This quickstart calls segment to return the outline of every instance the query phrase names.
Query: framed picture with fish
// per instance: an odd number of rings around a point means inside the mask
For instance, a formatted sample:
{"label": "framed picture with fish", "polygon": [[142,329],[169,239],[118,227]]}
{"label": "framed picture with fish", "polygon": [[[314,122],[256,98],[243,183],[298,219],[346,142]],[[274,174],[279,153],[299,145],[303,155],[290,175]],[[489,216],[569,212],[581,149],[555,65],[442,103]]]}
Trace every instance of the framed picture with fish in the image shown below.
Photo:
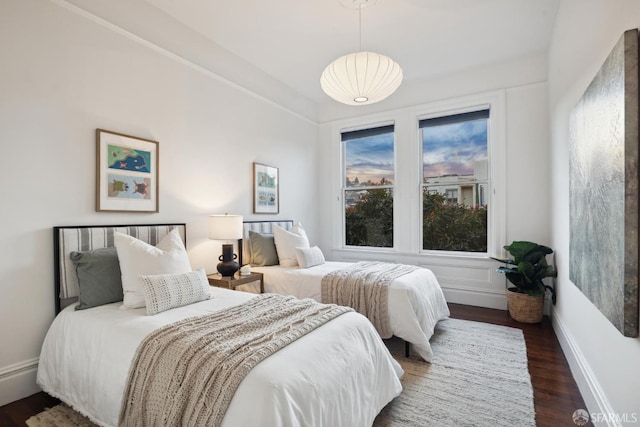
{"label": "framed picture with fish", "polygon": [[96,210],[100,212],[159,212],[158,157],[158,142],[151,140],[96,128],[97,165],[96,170]]}
{"label": "framed picture with fish", "polygon": [[279,187],[278,168],[254,162],[253,165],[253,213],[279,214]]}

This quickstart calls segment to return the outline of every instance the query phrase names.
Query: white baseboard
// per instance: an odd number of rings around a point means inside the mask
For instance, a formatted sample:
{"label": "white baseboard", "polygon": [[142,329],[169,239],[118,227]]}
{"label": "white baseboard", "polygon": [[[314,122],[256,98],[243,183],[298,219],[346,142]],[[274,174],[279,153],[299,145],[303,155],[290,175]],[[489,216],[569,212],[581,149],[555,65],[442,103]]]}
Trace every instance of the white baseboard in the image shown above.
{"label": "white baseboard", "polygon": [[[590,414],[594,413],[605,414],[613,414],[614,412],[606,396],[594,374],[589,364],[569,331],[564,325],[554,308],[551,316],[553,328],[564,353],[578,387],[587,407],[575,409],[586,409]],[[609,427],[619,427],[623,425],[613,420],[608,420],[593,420],[594,426]]]}
{"label": "white baseboard", "polygon": [[469,305],[474,306],[505,310],[507,309],[507,302],[505,292],[500,292],[498,293],[485,290],[475,290],[450,287],[442,284],[442,288],[446,301],[450,303]]}
{"label": "white baseboard", "polygon": [[38,357],[30,360],[25,361],[12,365],[0,369],[0,406],[13,402],[41,391],[39,387],[36,383],[36,377],[38,362]]}

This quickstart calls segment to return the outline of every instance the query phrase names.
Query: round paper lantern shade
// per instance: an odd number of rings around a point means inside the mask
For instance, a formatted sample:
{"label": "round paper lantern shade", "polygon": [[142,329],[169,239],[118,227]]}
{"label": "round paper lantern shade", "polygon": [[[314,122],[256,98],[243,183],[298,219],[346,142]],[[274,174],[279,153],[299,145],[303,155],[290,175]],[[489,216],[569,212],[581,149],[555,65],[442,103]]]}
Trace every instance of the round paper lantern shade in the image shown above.
{"label": "round paper lantern shade", "polygon": [[340,57],[327,66],[323,72],[320,79],[321,87],[326,94],[337,101],[350,105],[360,105],[371,104],[382,100],[394,93],[401,83],[403,78],[402,70],[396,62],[387,56],[369,52],[357,52]]}

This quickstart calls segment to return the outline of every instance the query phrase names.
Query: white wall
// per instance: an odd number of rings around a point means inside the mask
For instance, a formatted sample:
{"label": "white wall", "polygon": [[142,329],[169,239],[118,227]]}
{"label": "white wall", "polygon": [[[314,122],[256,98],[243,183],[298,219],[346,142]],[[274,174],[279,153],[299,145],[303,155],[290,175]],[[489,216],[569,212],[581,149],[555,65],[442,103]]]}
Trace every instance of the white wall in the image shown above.
{"label": "white wall", "polygon": [[[37,0],[0,0],[0,173],[3,183],[0,195],[0,405],[36,392],[35,369],[43,337],[54,316],[52,227],[58,225],[186,222],[188,248],[193,267],[204,266],[208,272],[214,272],[220,244],[206,239],[207,214],[225,212],[242,214],[247,218],[267,218],[252,214],[252,162],[257,161],[280,168],[280,215],[268,217],[303,219],[312,240],[318,233],[315,209],[317,124],[258,95],[229,83],[213,74],[89,16],[77,13],[60,2]],[[97,127],[159,141],[160,214],[95,213],[95,131]]]}
{"label": "white wall", "polygon": [[[459,103],[473,105],[479,100],[500,97],[503,113],[495,118],[504,135],[506,152],[505,178],[495,184],[506,187],[506,207],[500,226],[504,227],[504,241],[495,245],[500,248],[514,240],[530,240],[545,244],[550,244],[549,229],[548,187],[549,183],[548,105],[546,77],[547,63],[543,57],[535,56],[517,61],[470,70],[436,79],[405,84],[387,101],[369,106],[364,109],[336,105],[319,107],[320,118],[331,118],[320,125],[320,170],[324,172],[320,190],[320,218],[323,231],[319,245],[334,260],[352,260],[364,258],[390,260],[425,266],[433,270],[443,288],[448,301],[452,302],[506,309],[505,277],[495,272],[498,263],[487,258],[419,255],[420,213],[418,185],[420,181],[417,140],[411,133],[416,121],[411,118],[411,112]],[[386,120],[396,120],[396,192],[395,251],[382,251],[343,250],[342,246],[341,227],[342,214],[340,173],[341,169],[339,129],[355,125],[380,123]]]}
{"label": "white wall", "polygon": [[[610,413],[630,420],[634,412],[640,423],[640,340],[636,338],[625,338],[569,280],[569,169],[568,126],[570,112],[624,31],[640,26],[640,2],[633,0],[563,0],[559,9],[549,57],[549,88],[551,140],[551,215],[552,245],[556,249],[558,270],[558,303],[553,314],[556,330],[590,412]],[[609,425],[620,425],[612,421]],[[608,425],[599,421],[598,425]]]}

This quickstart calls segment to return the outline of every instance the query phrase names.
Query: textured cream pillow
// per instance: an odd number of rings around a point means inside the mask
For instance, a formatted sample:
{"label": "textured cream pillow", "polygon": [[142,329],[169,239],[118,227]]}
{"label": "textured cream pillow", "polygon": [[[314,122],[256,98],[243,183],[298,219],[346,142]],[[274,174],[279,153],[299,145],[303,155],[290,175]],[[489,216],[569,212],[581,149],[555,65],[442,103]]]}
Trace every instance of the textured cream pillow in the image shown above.
{"label": "textured cream pillow", "polygon": [[289,267],[298,265],[296,253],[296,248],[309,248],[309,242],[305,232],[301,224],[298,224],[292,228],[291,232],[284,229],[274,224],[273,228],[275,244],[280,266]]}
{"label": "textured cream pillow", "polygon": [[145,299],[138,281],[138,275],[151,275],[185,273],[191,271],[190,263],[183,243],[178,230],[174,229],[163,238],[155,247],[131,236],[118,232],[114,232],[114,245],[117,251],[122,277],[122,283],[124,295],[122,309],[145,307]]}
{"label": "textured cream pillow", "polygon": [[300,247],[296,248],[296,255],[298,264],[303,268],[308,268],[313,266],[320,265],[325,263],[325,259],[323,254],[319,247],[315,246],[310,248],[302,248]]}
{"label": "textured cream pillow", "polygon": [[187,305],[197,302],[210,299],[210,287],[204,269],[200,269],[191,272],[175,274],[155,275],[142,275],[138,276],[139,283],[142,289],[145,298],[147,315],[153,315],[170,309]]}

